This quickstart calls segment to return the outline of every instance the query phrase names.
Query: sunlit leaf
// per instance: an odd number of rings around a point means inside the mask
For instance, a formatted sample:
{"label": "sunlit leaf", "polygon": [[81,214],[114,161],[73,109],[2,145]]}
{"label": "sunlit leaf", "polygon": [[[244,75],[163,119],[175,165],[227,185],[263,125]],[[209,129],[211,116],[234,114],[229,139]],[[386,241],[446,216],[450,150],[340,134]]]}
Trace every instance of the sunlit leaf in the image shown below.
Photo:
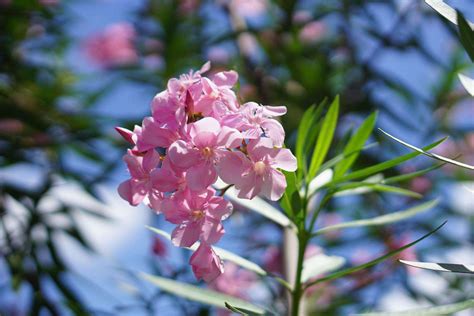
{"label": "sunlit leaf", "polygon": [[233,306],[247,310],[258,315],[264,315],[266,311],[262,308],[238,298],[227,295],[211,290],[184,283],[161,277],[151,275],[144,273],[140,273],[141,277],[157,286],[164,291],[190,300],[222,308],[226,308],[225,303],[227,302]]}
{"label": "sunlit leaf", "polygon": [[308,196],[312,196],[315,192],[331,181],[333,177],[333,173],[332,169],[327,169],[318,175],[309,183],[308,188]]}
{"label": "sunlit leaf", "polygon": [[472,61],[474,62],[474,26],[470,26],[466,20],[465,20],[464,16],[461,12],[457,10],[456,12],[457,14],[457,20],[458,24],[459,34],[460,41],[464,47],[467,53],[471,60]]}
{"label": "sunlit leaf", "polygon": [[328,256],[324,254],[317,254],[303,261],[302,282],[304,283],[313,278],[336,270],[342,267],[345,263],[345,258],[338,256]]}
{"label": "sunlit leaf", "polygon": [[381,129],[379,130],[391,138],[407,147],[427,156],[432,158],[461,167],[472,170],[474,170],[474,166],[459,162],[439,155],[432,153],[426,151],[417,147],[407,143],[397,138]]}
{"label": "sunlit leaf", "polygon": [[318,230],[313,233],[313,237],[314,236],[320,235],[331,231],[348,228],[359,227],[375,226],[384,225],[404,220],[426,211],[434,207],[438,204],[438,200],[432,200],[402,211],[400,211],[384,215],[368,219],[357,220],[338,224],[325,227]]}
{"label": "sunlit leaf", "polygon": [[337,124],[338,117],[339,113],[339,98],[337,95],[324,118],[316,143],[316,146],[313,153],[308,174],[308,180],[313,179],[324,160],[330,147],[335,131]]}
{"label": "sunlit leaf", "polygon": [[318,283],[319,283],[339,278],[353,273],[373,266],[393,256],[414,245],[428,237],[433,234],[446,224],[447,220],[435,229],[416,240],[410,243],[395,250],[391,251],[386,254],[368,262],[360,265],[342,270],[331,274],[308,283],[305,288],[307,288]]}
{"label": "sunlit leaf", "polygon": [[474,274],[474,265],[470,264],[442,263],[423,262],[419,262],[403,260],[398,260],[402,263],[414,267],[418,268],[431,270],[443,272],[460,273]]}
{"label": "sunlit leaf", "polygon": [[351,167],[357,158],[358,156],[358,151],[364,147],[364,145],[372,132],[375,125],[376,120],[377,116],[377,112],[374,112],[367,118],[355,132],[344,149],[343,153],[346,154],[353,152],[357,152],[356,153],[343,160],[335,166],[334,173],[334,178],[337,179],[342,177]]}
{"label": "sunlit leaf", "polygon": [[339,186],[335,189],[338,192],[333,195],[335,196],[339,196],[356,195],[368,193],[375,191],[380,192],[389,193],[407,196],[415,198],[419,198],[423,197],[419,193],[409,190],[397,187],[386,185],[381,183],[361,182],[352,182],[350,183],[346,183]]}
{"label": "sunlit leaf", "polygon": [[407,181],[412,179],[423,175],[429,172],[440,168],[446,164],[447,163],[441,163],[443,164],[438,164],[431,167],[420,170],[406,174],[404,174],[387,178],[381,181],[381,183],[385,184],[389,184]]}
{"label": "sunlit leaf", "polygon": [[280,204],[285,211],[287,215],[294,220],[298,213],[301,209],[301,198],[299,192],[297,188],[297,180],[295,172],[289,172],[283,171],[287,183],[287,187],[281,200]]}
{"label": "sunlit leaf", "polygon": [[[335,180],[330,184],[362,178],[364,178],[396,166],[417,156],[422,153],[417,152],[407,154],[375,165],[355,171],[339,179]],[[445,137],[423,148],[424,150],[428,150],[433,148],[437,146],[443,142],[448,138]]]}
{"label": "sunlit leaf", "polygon": [[474,79],[473,79],[462,74],[458,74],[458,76],[462,84],[466,90],[470,95],[474,97]]}
{"label": "sunlit leaf", "polygon": [[[231,311],[240,315],[248,316],[261,315],[263,315],[262,314],[258,314],[243,308],[240,308],[233,306],[227,302],[225,302],[225,305],[227,309]],[[264,314],[265,315],[274,315],[266,311]]]}
{"label": "sunlit leaf", "polygon": [[467,309],[474,308],[474,299],[470,299],[468,300],[452,304],[442,305],[433,307],[429,307],[413,309],[404,311],[392,312],[381,312],[367,313],[357,314],[355,315],[372,316],[419,316],[429,316],[450,315]]}
{"label": "sunlit leaf", "polygon": [[307,167],[306,162],[306,148],[312,145],[312,141],[309,141],[310,137],[308,136],[310,132],[314,127],[321,114],[322,110],[326,104],[326,100],[323,100],[317,107],[314,105],[307,109],[303,115],[298,128],[297,138],[296,143],[295,154],[297,159],[298,167],[298,174],[305,172]]}
{"label": "sunlit leaf", "polygon": [[[455,9],[451,7],[442,0],[425,0],[425,2],[441,15],[452,23],[457,25],[457,16],[456,11]],[[469,25],[473,26],[473,24],[469,22]]]}

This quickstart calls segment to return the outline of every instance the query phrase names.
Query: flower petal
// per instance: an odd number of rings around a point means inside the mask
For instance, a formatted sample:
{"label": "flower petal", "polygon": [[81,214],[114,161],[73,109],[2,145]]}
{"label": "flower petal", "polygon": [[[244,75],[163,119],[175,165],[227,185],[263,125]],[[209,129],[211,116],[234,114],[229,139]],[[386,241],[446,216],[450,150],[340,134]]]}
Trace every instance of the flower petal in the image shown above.
{"label": "flower petal", "polygon": [[217,179],[217,173],[214,166],[211,163],[207,162],[191,167],[186,173],[186,179],[188,183],[189,188],[194,191],[200,191],[204,190],[209,186],[214,183]]}
{"label": "flower petal", "polygon": [[167,152],[172,164],[180,168],[186,169],[192,166],[201,161],[201,155],[198,149],[193,148],[191,145],[182,140],[179,140],[172,143]]}

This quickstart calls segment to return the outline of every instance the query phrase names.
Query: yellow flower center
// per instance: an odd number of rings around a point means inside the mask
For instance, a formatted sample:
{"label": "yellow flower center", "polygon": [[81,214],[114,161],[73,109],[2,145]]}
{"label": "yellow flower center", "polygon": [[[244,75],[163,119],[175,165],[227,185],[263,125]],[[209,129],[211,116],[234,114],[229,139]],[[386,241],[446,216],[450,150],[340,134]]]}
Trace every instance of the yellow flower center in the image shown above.
{"label": "yellow flower center", "polygon": [[204,216],[204,212],[201,210],[194,210],[191,212],[191,216],[192,216],[194,220],[199,220],[203,218]]}
{"label": "yellow flower center", "polygon": [[263,175],[266,169],[266,166],[264,162],[260,161],[259,161],[254,164],[254,170],[257,175]]}
{"label": "yellow flower center", "polygon": [[206,147],[201,150],[203,156],[207,159],[209,159],[213,154],[213,150],[211,148],[207,147]]}

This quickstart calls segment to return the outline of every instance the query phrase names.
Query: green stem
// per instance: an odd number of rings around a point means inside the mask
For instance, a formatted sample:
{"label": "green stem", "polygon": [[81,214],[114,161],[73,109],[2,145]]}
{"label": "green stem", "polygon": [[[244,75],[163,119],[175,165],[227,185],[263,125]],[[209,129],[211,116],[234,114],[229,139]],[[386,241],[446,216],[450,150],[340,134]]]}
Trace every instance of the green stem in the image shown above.
{"label": "green stem", "polygon": [[291,316],[299,316],[299,310],[300,306],[301,298],[304,292],[301,280],[303,267],[304,257],[306,246],[307,246],[308,238],[306,231],[304,230],[298,233],[298,259],[296,269],[296,274],[295,281],[292,294],[292,311]]}

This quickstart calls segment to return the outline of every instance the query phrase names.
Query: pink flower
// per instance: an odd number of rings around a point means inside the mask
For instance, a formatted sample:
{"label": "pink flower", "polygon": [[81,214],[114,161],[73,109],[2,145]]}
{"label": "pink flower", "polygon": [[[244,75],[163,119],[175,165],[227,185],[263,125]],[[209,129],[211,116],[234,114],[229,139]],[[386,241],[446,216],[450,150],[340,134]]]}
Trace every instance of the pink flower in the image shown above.
{"label": "pink flower", "polygon": [[214,251],[211,246],[205,243],[201,243],[197,250],[193,254],[190,259],[190,263],[193,271],[195,275],[198,280],[202,279],[206,282],[211,282],[214,280],[224,272],[224,268],[221,260]]}
{"label": "pink flower", "polygon": [[326,28],[324,24],[322,22],[316,21],[312,21],[305,25],[301,30],[299,36],[301,42],[306,43],[313,43],[318,41],[323,37],[326,32]]}
{"label": "pink flower", "polygon": [[[179,104],[185,104],[190,102],[192,103],[200,97],[202,91],[202,87],[201,82],[202,74],[208,71],[210,67],[210,63],[208,62],[202,66],[200,70],[195,72],[191,71],[187,74],[180,75],[179,79],[173,78],[168,81],[167,87],[167,91],[172,99],[173,99]],[[188,109],[192,114],[192,109]],[[188,98],[191,98],[191,100],[187,101]],[[186,105],[189,107],[189,104]]]}
{"label": "pink flower", "polygon": [[161,257],[165,257],[167,253],[167,248],[164,242],[163,242],[161,238],[157,237],[155,237],[152,244],[152,251],[156,256]]}
{"label": "pink flower", "polygon": [[167,126],[157,121],[152,117],[147,117],[143,120],[141,130],[137,134],[137,149],[142,152],[158,147],[165,148],[169,147],[172,142],[179,138],[179,133],[171,129],[167,128]]}
{"label": "pink flower", "polygon": [[201,113],[206,116],[212,116],[219,119],[219,116],[213,116],[212,114],[215,107],[228,109],[230,111],[237,111],[239,107],[235,93],[230,88],[238,81],[238,74],[234,71],[228,71],[224,72],[220,72],[214,75],[211,80],[208,78],[202,78],[201,81],[203,94],[195,103],[194,112]]}
{"label": "pink flower", "polygon": [[278,274],[282,274],[283,272],[283,255],[281,249],[275,246],[272,246],[268,247],[263,255],[263,263],[266,270],[270,272]]}
{"label": "pink flower", "polygon": [[268,5],[267,0],[231,0],[230,6],[234,9],[237,10],[237,14],[243,17],[252,18],[257,17],[265,13],[267,9]]}
{"label": "pink flower", "polygon": [[242,106],[242,113],[241,122],[238,128],[242,133],[245,138],[254,139],[258,139],[264,134],[268,137],[273,140],[275,146],[280,147],[284,144],[285,133],[281,123],[271,118],[277,116],[283,116],[286,112],[286,107],[282,106],[261,106],[254,102],[248,102]]}
{"label": "pink flower", "polygon": [[186,170],[186,178],[189,187],[193,190],[203,190],[213,183],[217,180],[217,173],[215,168],[215,164],[222,155],[228,151],[227,148],[235,148],[242,144],[242,138],[239,132],[236,130],[225,126],[221,127],[218,121],[213,118],[208,117],[191,124],[189,134],[189,140],[179,140],[173,143],[168,150],[168,154],[173,164]]}
{"label": "pink flower", "polygon": [[128,142],[133,145],[136,145],[137,139],[137,133],[141,133],[141,127],[135,125],[134,130],[133,132],[125,128],[119,127],[115,127],[115,129],[122,137],[122,138]]}
{"label": "pink flower", "polygon": [[133,151],[129,149],[126,155],[124,155],[123,159],[126,163],[131,176],[131,179],[125,181],[120,184],[118,190],[121,197],[132,205],[135,206],[141,203],[147,197],[147,202],[152,203],[152,200],[161,198],[160,194],[150,194],[153,190],[150,174],[153,169],[157,167],[160,162],[160,156],[156,151],[151,150],[141,155],[137,155]]}
{"label": "pink flower", "polygon": [[166,156],[163,161],[161,167],[154,170],[151,174],[152,183],[154,188],[161,192],[173,192],[179,190],[183,191],[187,186],[185,178],[185,173],[174,166],[171,162],[169,156]]}
{"label": "pink flower", "polygon": [[134,42],[136,35],[135,31],[132,25],[127,23],[119,23],[107,27],[104,32],[96,35],[88,39],[85,43],[85,51],[91,60],[103,67],[109,67],[125,65],[137,62],[138,56],[134,46]]}
{"label": "pink flower", "polygon": [[271,139],[267,138],[262,138],[258,140],[250,140],[247,146],[247,158],[242,152],[228,152],[224,153],[218,165],[219,171],[219,176],[227,183],[234,184],[240,198],[244,198],[251,199],[261,193],[270,200],[278,200],[283,194],[286,187],[286,180],[284,175],[277,168],[289,171],[295,171],[297,167],[296,159],[289,149],[279,148],[274,148]]}
{"label": "pink flower", "polygon": [[178,225],[174,230],[172,234],[172,240],[175,245],[182,247],[189,247],[199,240],[206,243],[211,244],[218,242],[224,233],[224,229],[221,221],[227,218],[232,213],[232,204],[219,196],[215,196],[215,190],[208,188],[205,192],[198,193],[188,190],[177,192],[173,197],[163,202],[163,211],[167,220],[172,223]]}
{"label": "pink flower", "polygon": [[222,293],[224,293],[236,297],[244,299],[248,298],[248,289],[256,282],[256,278],[255,274],[249,271],[240,268],[232,262],[225,262],[225,269],[224,273],[217,278],[211,283],[209,285],[210,288]]}

